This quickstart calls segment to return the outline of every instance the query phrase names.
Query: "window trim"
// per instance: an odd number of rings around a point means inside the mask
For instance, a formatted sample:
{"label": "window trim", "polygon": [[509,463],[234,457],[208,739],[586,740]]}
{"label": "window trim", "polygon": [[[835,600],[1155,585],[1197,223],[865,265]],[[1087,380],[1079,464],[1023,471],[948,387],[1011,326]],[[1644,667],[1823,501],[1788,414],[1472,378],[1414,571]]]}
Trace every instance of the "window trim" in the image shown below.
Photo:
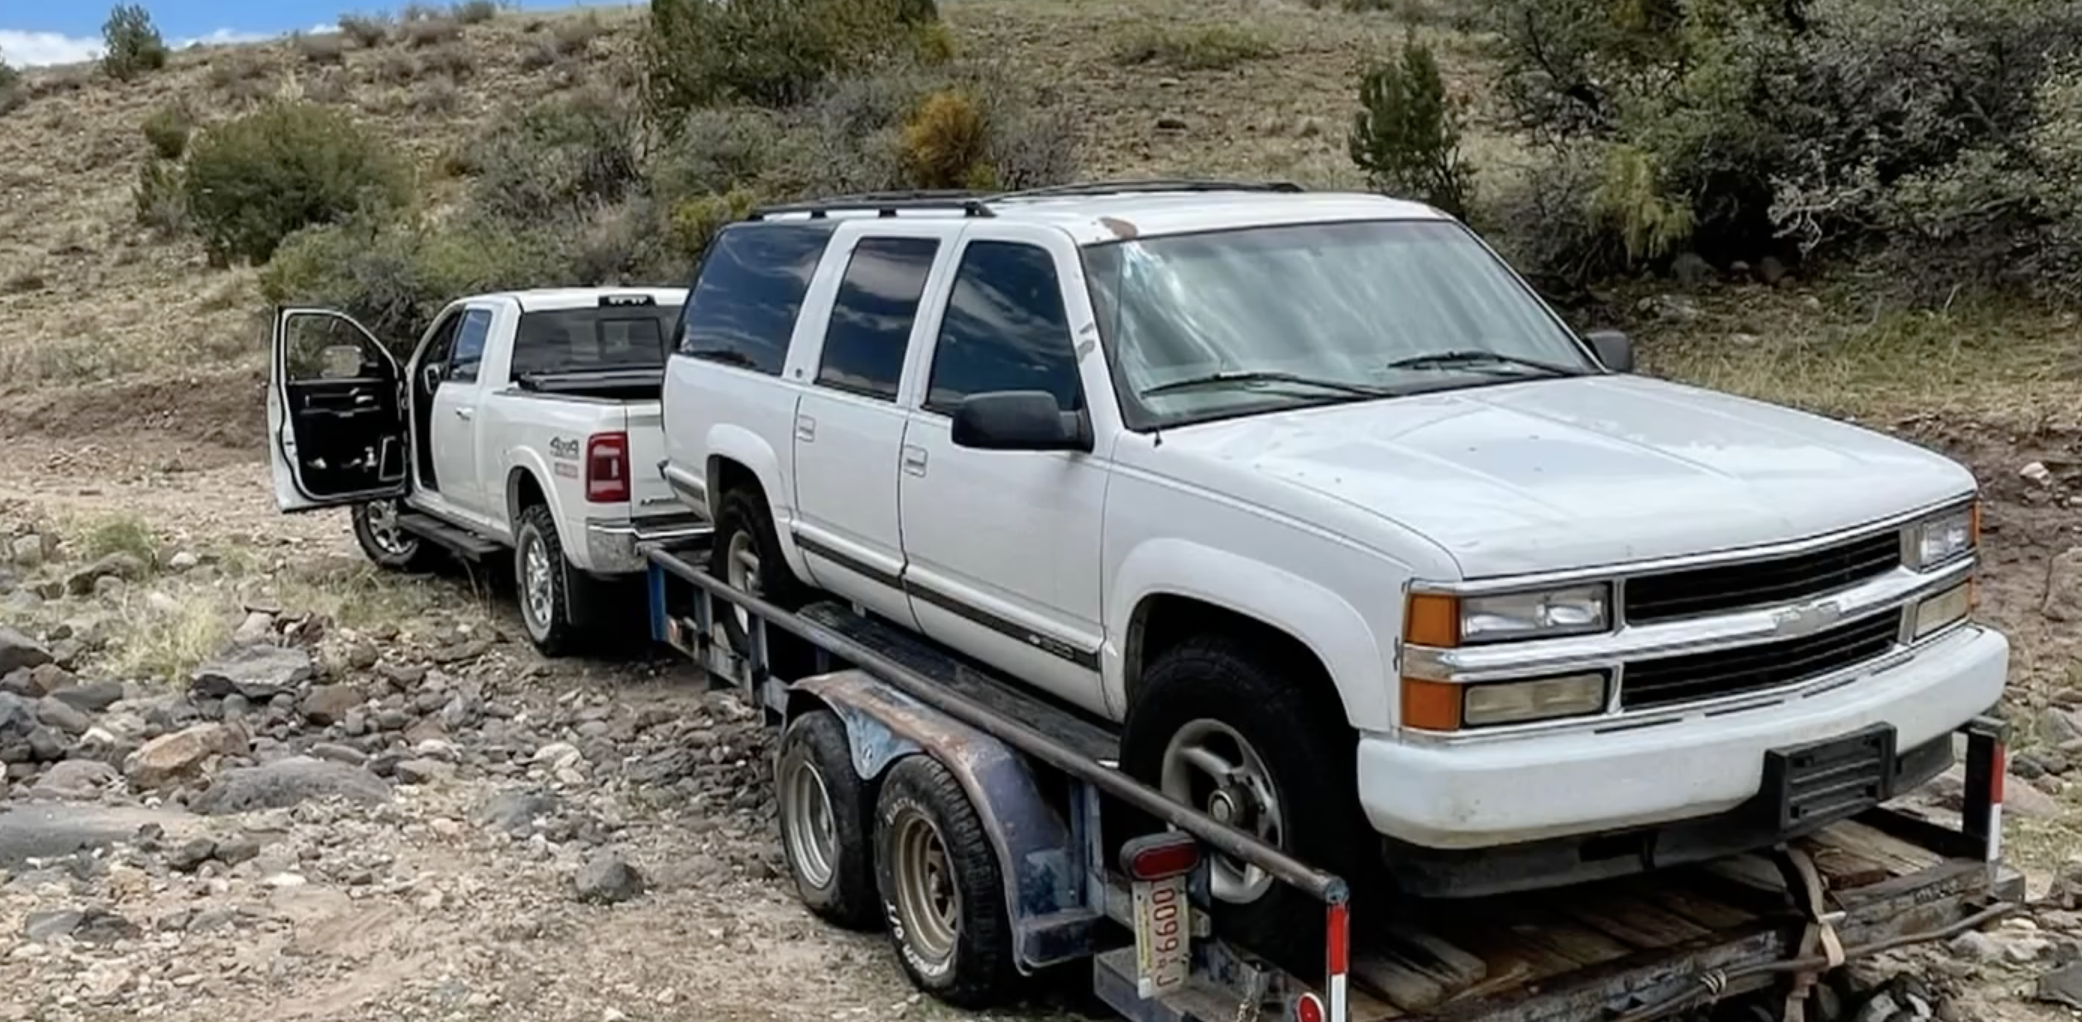
{"label": "window trim", "polygon": [[[894,406],[900,403],[907,366],[924,318],[927,298],[932,294],[933,273],[947,247],[944,236],[928,233],[862,233],[851,239],[845,254],[845,265],[839,269],[824,320],[822,335],[818,340],[816,362],[810,373],[809,385],[815,388],[849,395]],[[852,265],[862,247],[876,242],[923,242],[932,246],[917,287],[918,291],[887,395],[828,379],[824,376],[834,322]]]}
{"label": "window trim", "polygon": [[[1076,388],[1077,412],[1089,422],[1091,411],[1091,396],[1084,384],[1063,270],[1055,251],[1039,241],[1016,237],[999,237],[988,234],[972,235],[965,233],[950,260],[947,284],[934,321],[930,357],[926,360],[914,406],[914,411],[951,421],[954,409],[941,410],[932,400],[932,383],[939,358],[943,352],[949,312],[953,309],[955,295],[961,283],[964,262],[971,249],[980,244],[989,244],[1021,247],[1039,252],[1046,258],[1054,283],[1069,355],[1070,376]],[[1075,267],[1082,273],[1081,253]]]}
{"label": "window trim", "polygon": [[[1134,239],[1107,239],[1078,245],[1078,263],[1094,301],[1093,314],[1107,373],[1121,417],[1121,428],[1140,435],[1154,435],[1164,430],[1314,407],[1310,405],[1236,409],[1167,420],[1148,410],[1126,378],[1118,359],[1114,328],[1095,301],[1099,278],[1090,256],[1099,250],[1116,248],[1130,241],[1203,236],[1268,228],[1331,227],[1353,224],[1413,223],[1418,224],[1442,223],[1453,225],[1473,240],[1489,257],[1578,349],[1592,368],[1584,375],[1613,375],[1598,359],[1593,348],[1509,261],[1503,258],[1480,233],[1454,219],[1395,216],[1381,217],[1336,218],[1197,229]],[[1450,390],[1477,389],[1486,385],[1525,382],[1523,378],[1500,378],[1455,387],[1416,389],[1407,394],[1385,395],[1368,401],[1391,401]]]}
{"label": "window trim", "polygon": [[[725,225],[705,247],[690,278],[678,323],[673,332],[667,363],[679,356],[708,364],[776,379],[785,378],[795,339],[819,272],[829,258],[839,221],[824,219],[777,221],[738,221]],[[823,235],[802,294],[797,299],[787,334],[779,342],[780,357],[771,373],[763,367],[716,357],[715,352],[693,352],[686,349],[689,322],[703,277],[713,257],[734,233],[795,229]]]}

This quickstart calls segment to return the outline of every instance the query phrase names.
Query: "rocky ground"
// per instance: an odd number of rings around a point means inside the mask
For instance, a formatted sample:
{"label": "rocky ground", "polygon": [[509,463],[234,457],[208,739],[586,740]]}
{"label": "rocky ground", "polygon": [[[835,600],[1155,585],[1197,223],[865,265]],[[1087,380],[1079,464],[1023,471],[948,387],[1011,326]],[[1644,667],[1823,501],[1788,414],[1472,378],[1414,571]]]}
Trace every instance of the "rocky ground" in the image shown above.
{"label": "rocky ground", "polygon": [[[835,1020],[958,1017],[910,993],[879,935],[844,934],[810,918],[783,879],[767,779],[770,736],[737,702],[701,692],[672,660],[542,661],[521,638],[499,589],[465,577],[401,581],[361,566],[337,515],[276,516],[250,452],[188,443],[167,451],[145,440],[116,448],[64,443],[26,463],[0,456],[0,1020],[209,1019]],[[2082,595],[2082,571],[2066,572],[2068,484],[2031,453],[2010,449],[1988,466],[1997,551],[1988,609],[2028,645],[2013,711],[2030,746],[2014,760],[2013,842],[2032,869],[2034,904],[1993,929],[1862,965],[1820,1014],[1869,1022],[2054,1016],[2036,997],[2082,997],[2079,883],[2060,866],[2073,841],[2070,768],[2082,761],[2082,698],[2046,664],[2067,662],[2064,595]],[[1044,987],[1017,1018],[1083,1014],[1088,1004]],[[1956,776],[1925,795],[1936,806],[1958,803]]]}

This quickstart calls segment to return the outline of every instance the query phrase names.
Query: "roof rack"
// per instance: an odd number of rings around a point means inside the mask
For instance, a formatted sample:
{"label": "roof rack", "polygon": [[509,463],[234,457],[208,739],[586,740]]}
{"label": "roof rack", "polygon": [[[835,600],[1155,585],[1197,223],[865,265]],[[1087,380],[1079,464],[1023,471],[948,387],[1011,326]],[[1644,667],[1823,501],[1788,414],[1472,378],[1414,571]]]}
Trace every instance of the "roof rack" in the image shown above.
{"label": "roof rack", "polygon": [[1254,182],[1183,178],[1174,179],[1150,178],[1071,183],[1002,193],[991,196],[991,200],[1159,192],[1196,192],[1229,191],[1299,193],[1305,191],[1299,184],[1287,181]]}
{"label": "roof rack", "polygon": [[989,193],[964,190],[913,190],[909,191],[874,192],[822,198],[756,208],[749,216],[749,220],[761,220],[778,214],[805,213],[811,219],[823,219],[834,213],[871,211],[880,217],[893,217],[900,211],[959,211],[970,217],[989,217],[994,214],[983,204],[994,196]]}

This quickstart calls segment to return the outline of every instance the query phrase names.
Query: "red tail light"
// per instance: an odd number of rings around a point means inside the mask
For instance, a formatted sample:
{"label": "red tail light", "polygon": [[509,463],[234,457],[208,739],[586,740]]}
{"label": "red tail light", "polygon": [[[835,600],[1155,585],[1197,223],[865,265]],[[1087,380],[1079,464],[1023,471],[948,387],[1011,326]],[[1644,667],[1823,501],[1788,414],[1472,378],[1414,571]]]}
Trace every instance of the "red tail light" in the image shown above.
{"label": "red tail light", "polygon": [[600,503],[627,502],[631,496],[628,447],[626,433],[615,432],[592,435],[587,441],[585,465],[586,498],[589,502]]}
{"label": "red tail light", "polygon": [[1177,833],[1164,833],[1145,836],[1128,841],[1121,850],[1122,869],[1134,880],[1150,881],[1163,879],[1192,871],[1199,864],[1200,850],[1197,843],[1188,835]]}

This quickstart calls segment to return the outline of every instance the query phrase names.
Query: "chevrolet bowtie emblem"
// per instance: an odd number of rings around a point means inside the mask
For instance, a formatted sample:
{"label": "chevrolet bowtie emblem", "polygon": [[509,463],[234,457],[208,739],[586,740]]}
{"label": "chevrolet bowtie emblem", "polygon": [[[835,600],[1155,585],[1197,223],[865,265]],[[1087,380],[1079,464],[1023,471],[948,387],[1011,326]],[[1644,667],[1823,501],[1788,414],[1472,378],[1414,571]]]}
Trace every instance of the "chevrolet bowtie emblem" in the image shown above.
{"label": "chevrolet bowtie emblem", "polygon": [[1842,608],[1837,602],[1830,600],[1788,608],[1774,613],[1772,620],[1774,634],[1781,637],[1797,637],[1814,633],[1835,623],[1842,617]]}

